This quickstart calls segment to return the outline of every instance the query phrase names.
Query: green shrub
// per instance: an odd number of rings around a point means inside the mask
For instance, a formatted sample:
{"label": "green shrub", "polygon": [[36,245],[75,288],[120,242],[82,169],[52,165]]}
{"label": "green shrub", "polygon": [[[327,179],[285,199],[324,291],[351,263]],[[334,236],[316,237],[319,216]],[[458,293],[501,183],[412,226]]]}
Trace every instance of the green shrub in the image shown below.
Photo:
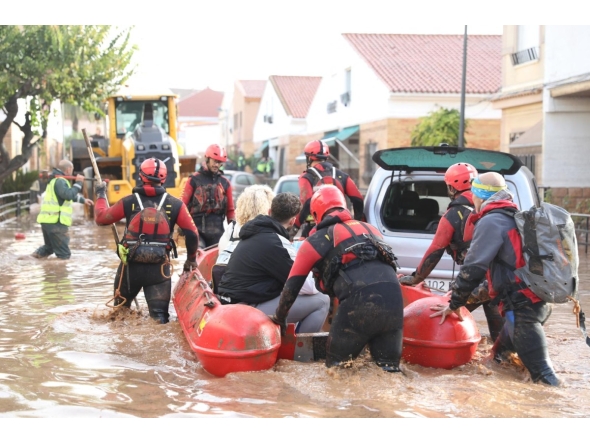
{"label": "green shrub", "polygon": [[8,176],[6,180],[2,183],[1,193],[6,194],[15,192],[28,191],[31,187],[34,182],[39,179],[39,171],[32,171],[25,173],[22,172],[22,170],[18,170],[15,174]]}

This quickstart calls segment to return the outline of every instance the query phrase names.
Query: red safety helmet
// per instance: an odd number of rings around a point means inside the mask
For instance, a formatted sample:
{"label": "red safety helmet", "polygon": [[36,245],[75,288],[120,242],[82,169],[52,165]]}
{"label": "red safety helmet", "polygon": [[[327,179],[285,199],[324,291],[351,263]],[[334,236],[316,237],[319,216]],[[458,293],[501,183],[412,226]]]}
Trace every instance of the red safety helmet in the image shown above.
{"label": "red safety helmet", "polygon": [[149,158],[142,162],[139,172],[139,176],[144,183],[164,183],[166,179],[167,175],[167,168],[164,162],[156,158]]}
{"label": "red safety helmet", "polygon": [[314,160],[324,160],[328,159],[330,153],[328,145],[323,141],[319,140],[315,140],[306,144],[304,151],[305,156],[309,159]]}
{"label": "red safety helmet", "polygon": [[346,208],[347,206],[344,194],[334,185],[322,185],[316,190],[311,199],[310,206],[310,212],[316,223],[319,224],[326,212],[333,208]]}
{"label": "red safety helmet", "polygon": [[205,157],[207,158],[211,158],[218,161],[225,162],[227,161],[227,154],[226,149],[216,144],[213,144],[208,147],[207,148],[205,152]]}
{"label": "red safety helmet", "polygon": [[444,180],[446,184],[451,186],[458,191],[462,191],[470,189],[472,180],[477,177],[478,173],[475,167],[467,163],[457,163],[450,166],[445,173]]}

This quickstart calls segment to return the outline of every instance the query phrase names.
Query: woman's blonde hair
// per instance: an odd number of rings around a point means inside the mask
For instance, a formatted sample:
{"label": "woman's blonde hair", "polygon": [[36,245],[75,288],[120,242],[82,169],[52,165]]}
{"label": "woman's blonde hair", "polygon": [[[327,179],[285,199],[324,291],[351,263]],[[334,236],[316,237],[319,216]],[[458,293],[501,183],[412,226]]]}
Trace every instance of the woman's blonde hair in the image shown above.
{"label": "woman's blonde hair", "polygon": [[236,209],[236,220],[238,224],[242,226],[247,222],[253,219],[258,215],[268,215],[271,207],[272,201],[275,195],[272,189],[267,185],[251,185],[244,189],[244,190],[237,200]]}

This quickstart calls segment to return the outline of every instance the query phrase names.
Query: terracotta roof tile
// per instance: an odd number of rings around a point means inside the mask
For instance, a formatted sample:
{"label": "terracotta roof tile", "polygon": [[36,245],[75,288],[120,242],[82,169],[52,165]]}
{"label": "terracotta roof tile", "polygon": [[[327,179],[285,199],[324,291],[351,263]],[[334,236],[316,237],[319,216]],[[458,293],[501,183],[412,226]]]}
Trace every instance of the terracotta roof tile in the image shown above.
{"label": "terracotta roof tile", "polygon": [[261,98],[263,94],[266,83],[266,80],[237,80],[241,87],[244,93],[244,98]]}
{"label": "terracotta roof tile", "polygon": [[[463,54],[463,35],[375,34],[347,34],[342,35],[386,84],[392,92],[421,93],[461,93]],[[468,35],[467,58],[466,92],[473,94],[484,94],[497,92],[501,86],[501,35]]]}
{"label": "terracotta roof tile", "polygon": [[273,85],[288,115],[290,115],[295,118],[305,118],[321,81],[321,77],[299,76],[279,76],[274,75],[269,77],[269,79]]}
{"label": "terracotta roof tile", "polygon": [[191,94],[178,102],[178,113],[179,117],[219,117],[219,112],[218,108],[221,107],[224,93],[207,88]]}

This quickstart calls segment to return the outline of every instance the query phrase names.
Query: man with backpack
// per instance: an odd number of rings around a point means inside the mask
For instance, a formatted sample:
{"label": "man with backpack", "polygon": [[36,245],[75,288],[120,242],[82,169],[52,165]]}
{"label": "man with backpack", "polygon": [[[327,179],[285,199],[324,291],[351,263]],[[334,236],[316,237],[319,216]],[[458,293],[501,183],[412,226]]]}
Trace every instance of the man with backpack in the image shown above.
{"label": "man with backpack", "polygon": [[114,307],[129,307],[139,292],[143,288],[150,316],[162,324],[168,323],[169,317],[169,304],[171,296],[171,282],[172,268],[169,260],[171,253],[177,254],[172,235],[176,224],[183,230],[187,252],[187,258],[183,268],[187,271],[197,267],[198,233],[193,221],[184,203],[179,199],[168,194],[162,185],[166,181],[167,171],[165,163],[155,158],[149,158],[142,163],[139,170],[142,185],[134,188],[132,194],[121,199],[114,206],[109,208],[106,198],[106,183],[103,182],[96,187],[97,200],[95,208],[95,222],[100,225],[109,225],[125,218],[126,228],[117,252],[121,260],[114,283],[115,290]]}
{"label": "man with backpack", "polygon": [[311,198],[310,209],[316,223],[315,231],[301,245],[280,297],[280,301],[271,320],[281,327],[281,334],[285,334],[289,313],[308,275],[312,269],[316,280],[316,288],[338,299],[339,307],[331,324],[326,351],[326,367],[334,367],[356,358],[367,345],[376,364],[387,372],[400,372],[399,366],[402,352],[403,330],[403,299],[396,272],[397,265],[390,247],[385,243],[379,230],[372,225],[355,220],[347,209],[344,195],[334,186],[325,185],[318,188]]}
{"label": "man with backpack", "polygon": [[214,143],[205,150],[205,164],[200,171],[193,173],[187,182],[181,195],[181,199],[188,209],[198,230],[201,248],[208,247],[217,244],[224,231],[224,222],[226,218],[228,224],[235,219],[235,212],[231,182],[223,174],[221,168],[227,160],[227,153],[225,149]]}
{"label": "man with backpack", "polygon": [[[489,295],[493,303],[498,304],[505,319],[503,328],[493,347],[492,352],[495,360],[501,362],[505,353],[515,352],[529,372],[533,381],[555,386],[559,385],[560,381],[555,374],[547,349],[547,344],[543,326],[551,314],[553,308],[527,287],[514,271],[525,264],[522,245],[522,240],[513,215],[507,214],[516,212],[517,208],[502,176],[496,172],[483,173],[472,182],[472,189],[475,212],[470,218],[474,228],[471,244],[457,278],[452,287],[452,295],[449,304],[439,304],[431,308],[435,311],[430,317],[441,316],[441,323],[454,312],[462,321],[459,308],[465,305],[471,293],[486,276],[489,284]],[[469,233],[467,229],[465,236],[469,239]]]}
{"label": "man with backpack", "polygon": [[330,154],[328,145],[324,142],[320,140],[315,140],[308,143],[304,149],[307,165],[307,170],[300,175],[299,180],[300,197],[302,209],[294,225],[295,229],[303,227],[301,236],[306,238],[315,224],[314,220],[310,213],[310,203],[315,187],[326,184],[334,185],[346,196],[350,199],[353,207],[354,219],[361,220],[363,216],[364,206],[364,199],[357,186],[347,174],[336,168],[327,160]]}
{"label": "man with backpack", "polygon": [[[445,173],[444,180],[447,186],[447,191],[451,200],[446,211],[439,222],[433,239],[416,270],[409,276],[405,276],[400,279],[400,284],[413,286],[418,284],[426,279],[439,262],[445,251],[451,256],[457,265],[462,265],[469,246],[470,241],[464,241],[464,234],[466,223],[474,207],[471,189],[471,181],[477,177],[477,170],[469,163],[457,163],[450,166]],[[491,304],[489,298],[485,298],[487,291],[486,285],[476,287],[475,293],[465,307],[471,312],[481,305],[483,307],[492,341],[496,340],[503,326],[503,319],[496,304]],[[486,302],[481,302],[482,298]]]}

